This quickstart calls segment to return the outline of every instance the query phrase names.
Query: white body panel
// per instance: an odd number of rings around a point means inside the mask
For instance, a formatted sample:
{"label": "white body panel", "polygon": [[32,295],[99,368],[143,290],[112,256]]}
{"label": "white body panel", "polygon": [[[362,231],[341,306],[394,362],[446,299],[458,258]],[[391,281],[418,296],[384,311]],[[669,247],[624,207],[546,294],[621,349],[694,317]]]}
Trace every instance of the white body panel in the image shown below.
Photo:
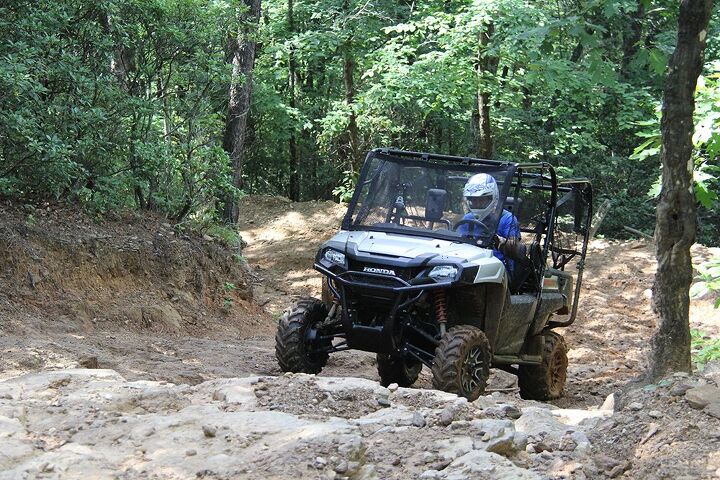
{"label": "white body panel", "polygon": [[349,254],[372,254],[411,259],[423,256],[433,256],[433,263],[460,264],[464,267],[479,266],[474,283],[503,283],[506,271],[504,264],[494,256],[492,250],[465,243],[446,240],[391,233],[367,231],[347,231],[341,230],[324,245]]}

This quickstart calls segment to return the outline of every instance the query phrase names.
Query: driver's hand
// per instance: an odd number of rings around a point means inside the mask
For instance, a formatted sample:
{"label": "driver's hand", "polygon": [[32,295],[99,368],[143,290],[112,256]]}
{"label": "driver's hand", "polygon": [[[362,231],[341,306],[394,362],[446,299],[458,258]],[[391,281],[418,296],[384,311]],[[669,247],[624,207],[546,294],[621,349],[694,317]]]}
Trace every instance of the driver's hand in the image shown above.
{"label": "driver's hand", "polygon": [[493,244],[494,248],[498,249],[499,247],[507,241],[507,239],[498,235],[494,235],[493,242]]}

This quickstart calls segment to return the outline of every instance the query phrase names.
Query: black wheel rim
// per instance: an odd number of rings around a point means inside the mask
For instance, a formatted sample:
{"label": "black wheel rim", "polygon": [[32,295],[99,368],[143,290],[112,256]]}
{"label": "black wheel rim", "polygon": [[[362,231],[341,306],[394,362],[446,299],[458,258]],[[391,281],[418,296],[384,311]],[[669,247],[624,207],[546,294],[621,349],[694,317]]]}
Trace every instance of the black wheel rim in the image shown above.
{"label": "black wheel rim", "polygon": [[[317,362],[320,358],[322,354],[319,350],[321,343],[317,336],[319,332],[318,326],[322,323],[316,321],[307,326],[304,332],[304,345],[306,357],[312,362]],[[314,335],[316,339],[311,339]]]}
{"label": "black wheel rim", "polygon": [[482,347],[476,346],[469,350],[463,362],[461,370],[461,385],[465,393],[469,394],[481,387],[484,381],[485,371],[485,366],[484,353]]}

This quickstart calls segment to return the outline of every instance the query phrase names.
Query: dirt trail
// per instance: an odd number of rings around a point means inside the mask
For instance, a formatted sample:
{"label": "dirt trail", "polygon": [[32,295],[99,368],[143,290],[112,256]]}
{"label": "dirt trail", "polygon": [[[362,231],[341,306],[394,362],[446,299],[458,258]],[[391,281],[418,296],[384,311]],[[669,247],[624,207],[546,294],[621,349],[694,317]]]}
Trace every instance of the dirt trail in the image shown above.
{"label": "dirt trail", "polygon": [[[9,246],[0,270],[0,381],[25,374],[80,367],[111,369],[130,380],[196,385],[215,400],[213,379],[281,374],[274,358],[274,330],[277,319],[295,297],[319,294],[320,278],[311,266],[319,244],[337,231],[345,208],[330,202],[293,203],[280,198],[252,196],[242,200],[240,232],[248,245],[243,251],[244,262],[226,263],[231,253],[214,241],[180,235],[160,219],[151,221],[121,218],[109,224],[94,224],[68,213],[35,214],[31,225],[23,212],[3,211],[6,219],[0,227],[0,240]],[[623,474],[627,478],[716,478],[720,471],[720,421],[699,410],[691,410],[682,395],[690,387],[720,382],[720,377],[673,378],[653,389],[630,392],[617,413],[594,427],[584,429],[594,447],[565,451],[559,445],[529,451],[529,458],[513,450],[513,462],[546,478],[614,478]],[[589,251],[578,322],[563,332],[569,344],[570,365],[566,396],[555,403],[555,407],[594,410],[611,394],[642,373],[655,320],[649,308],[654,261],[653,245],[643,241],[621,242],[595,240]],[[320,377],[360,377],[377,381],[373,354],[359,352],[344,352],[333,355]],[[494,400],[477,415],[496,415],[494,408],[507,404],[534,416],[533,403],[519,400],[514,376],[496,371],[490,382]],[[319,401],[328,396],[343,402],[343,392],[305,399],[298,388],[271,405],[249,408],[252,412],[276,409],[307,419],[301,403]],[[382,441],[394,444],[410,426],[396,420],[384,422],[389,429],[372,441],[361,435],[375,464],[397,461],[382,454]],[[719,317],[710,300],[693,302],[691,316],[692,326],[714,335],[720,333]],[[420,459],[412,472],[439,469],[423,478],[443,478],[444,461],[435,452],[425,467]],[[313,463],[313,451],[303,446],[298,458],[310,459],[312,473],[328,470]],[[383,466],[389,478],[403,478],[402,462],[394,467]],[[6,399],[11,413],[24,400],[13,393]],[[697,262],[713,253],[698,245],[692,249]],[[416,387],[430,388],[430,374],[425,368]],[[155,259],[172,259],[173,270],[162,272]],[[226,478],[254,478],[247,470],[238,470]],[[445,427],[463,432],[469,427],[460,420]],[[368,399],[346,405],[350,411],[367,404]],[[450,462],[460,461],[462,450],[455,449]],[[196,395],[181,388],[170,396]],[[105,414],[119,415],[113,403]],[[333,403],[322,417],[339,408]],[[197,258],[214,259],[196,266]],[[176,410],[157,407],[168,415]],[[541,431],[533,440],[542,443]]]}
{"label": "dirt trail", "polygon": [[274,315],[278,315],[292,302],[292,298],[305,295],[316,296],[320,294],[321,278],[312,266],[319,245],[335,233],[338,229],[346,210],[344,206],[331,202],[313,202],[293,203],[281,197],[253,196],[242,199],[240,207],[243,213],[238,228],[242,237],[249,244],[242,253],[259,277],[253,289],[256,300]]}

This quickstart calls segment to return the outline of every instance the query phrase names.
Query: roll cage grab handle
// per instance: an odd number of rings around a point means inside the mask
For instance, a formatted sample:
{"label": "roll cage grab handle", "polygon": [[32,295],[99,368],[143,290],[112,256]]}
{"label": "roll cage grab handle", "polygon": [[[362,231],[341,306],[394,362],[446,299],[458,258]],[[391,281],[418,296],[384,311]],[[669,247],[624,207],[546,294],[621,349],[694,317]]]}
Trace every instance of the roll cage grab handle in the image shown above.
{"label": "roll cage grab handle", "polygon": [[573,298],[573,307],[567,320],[562,322],[556,321],[549,322],[552,327],[565,327],[571,325],[575,320],[577,313],[579,299],[588,244],[590,239],[589,237],[593,212],[592,204],[593,196],[593,191],[591,183],[589,179],[568,179],[560,183],[561,187],[568,185],[573,189],[580,184],[583,188],[576,191],[576,195],[579,194],[585,195],[584,202],[587,206],[586,217],[583,226],[584,229],[582,247],[580,253],[580,259],[577,265],[578,270]]}

